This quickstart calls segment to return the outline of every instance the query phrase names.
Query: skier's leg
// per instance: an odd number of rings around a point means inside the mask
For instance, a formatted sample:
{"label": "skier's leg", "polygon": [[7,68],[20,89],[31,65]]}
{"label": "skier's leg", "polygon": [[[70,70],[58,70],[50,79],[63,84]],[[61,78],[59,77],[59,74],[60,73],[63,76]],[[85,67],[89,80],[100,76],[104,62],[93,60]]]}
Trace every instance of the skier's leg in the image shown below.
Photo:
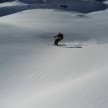
{"label": "skier's leg", "polygon": [[56,45],[56,39],[54,42],[54,45]]}
{"label": "skier's leg", "polygon": [[54,45],[58,45],[58,39],[56,39],[54,43]]}
{"label": "skier's leg", "polygon": [[57,46],[59,41],[57,39],[56,44]]}

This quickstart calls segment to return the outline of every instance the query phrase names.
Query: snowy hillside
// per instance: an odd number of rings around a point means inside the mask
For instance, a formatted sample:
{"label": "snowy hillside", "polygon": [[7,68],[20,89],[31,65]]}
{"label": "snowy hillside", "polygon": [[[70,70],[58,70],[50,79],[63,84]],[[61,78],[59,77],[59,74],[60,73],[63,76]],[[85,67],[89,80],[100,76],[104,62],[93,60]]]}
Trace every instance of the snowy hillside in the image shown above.
{"label": "snowy hillside", "polygon": [[[107,108],[108,104],[108,56],[108,19],[108,9],[96,12],[89,13],[87,14],[69,11],[64,11],[60,9],[53,9],[52,7],[49,9],[30,9],[9,15],[7,11],[7,16],[0,17],[0,108]],[[65,45],[73,48],[68,48],[56,46],[53,45],[53,36],[57,34],[58,32],[62,32],[64,35],[64,40],[59,43],[61,46]],[[7,5],[13,9],[16,8],[7,4],[5,6],[1,4],[0,7],[7,7]],[[81,48],[75,48],[77,47],[83,47]],[[24,6],[27,4],[23,4]]]}
{"label": "snowy hillside", "polygon": [[92,0],[93,1],[89,0],[85,1],[86,0],[82,1],[84,0],[46,0],[48,1],[35,0],[35,3],[34,0],[22,0],[22,2],[20,2],[17,0],[17,1],[2,3],[0,5],[0,16],[8,15],[14,13],[19,12],[24,10],[41,8],[41,9],[45,8],[43,9],[56,9],[68,11],[72,12],[73,11],[84,13],[87,13],[97,11],[103,10],[107,9],[108,5],[107,6],[107,2],[105,3],[100,2]]}
{"label": "snowy hillside", "polygon": [[0,16],[8,15],[11,14],[25,10],[27,10],[29,8],[29,4],[26,4],[21,2],[13,1],[15,2],[11,2],[1,3],[0,6]]}

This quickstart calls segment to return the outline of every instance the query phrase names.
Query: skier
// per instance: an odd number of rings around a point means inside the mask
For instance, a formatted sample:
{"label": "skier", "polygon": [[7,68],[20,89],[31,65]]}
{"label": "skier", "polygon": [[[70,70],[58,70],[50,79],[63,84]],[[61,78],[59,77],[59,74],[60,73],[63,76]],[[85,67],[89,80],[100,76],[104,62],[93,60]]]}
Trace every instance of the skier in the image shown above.
{"label": "skier", "polygon": [[54,45],[58,45],[58,42],[62,40],[64,35],[63,34],[59,32],[58,35],[54,36],[55,39],[54,44]]}

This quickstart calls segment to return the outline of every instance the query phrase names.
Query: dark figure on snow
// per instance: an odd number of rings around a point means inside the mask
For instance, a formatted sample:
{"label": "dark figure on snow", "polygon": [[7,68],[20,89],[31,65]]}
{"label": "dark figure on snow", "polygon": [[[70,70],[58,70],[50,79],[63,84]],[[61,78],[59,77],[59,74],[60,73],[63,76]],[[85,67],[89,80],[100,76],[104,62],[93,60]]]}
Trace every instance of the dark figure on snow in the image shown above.
{"label": "dark figure on snow", "polygon": [[54,45],[58,45],[58,42],[62,40],[64,35],[62,33],[58,33],[58,35],[54,36],[55,40]]}

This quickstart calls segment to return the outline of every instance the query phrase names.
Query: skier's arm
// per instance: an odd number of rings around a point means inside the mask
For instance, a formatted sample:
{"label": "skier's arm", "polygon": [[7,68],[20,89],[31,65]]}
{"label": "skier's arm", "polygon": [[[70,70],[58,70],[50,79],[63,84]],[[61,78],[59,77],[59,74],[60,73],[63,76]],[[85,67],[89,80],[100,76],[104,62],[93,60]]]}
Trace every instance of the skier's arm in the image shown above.
{"label": "skier's arm", "polygon": [[59,37],[57,36],[59,35],[52,37],[54,38]]}

